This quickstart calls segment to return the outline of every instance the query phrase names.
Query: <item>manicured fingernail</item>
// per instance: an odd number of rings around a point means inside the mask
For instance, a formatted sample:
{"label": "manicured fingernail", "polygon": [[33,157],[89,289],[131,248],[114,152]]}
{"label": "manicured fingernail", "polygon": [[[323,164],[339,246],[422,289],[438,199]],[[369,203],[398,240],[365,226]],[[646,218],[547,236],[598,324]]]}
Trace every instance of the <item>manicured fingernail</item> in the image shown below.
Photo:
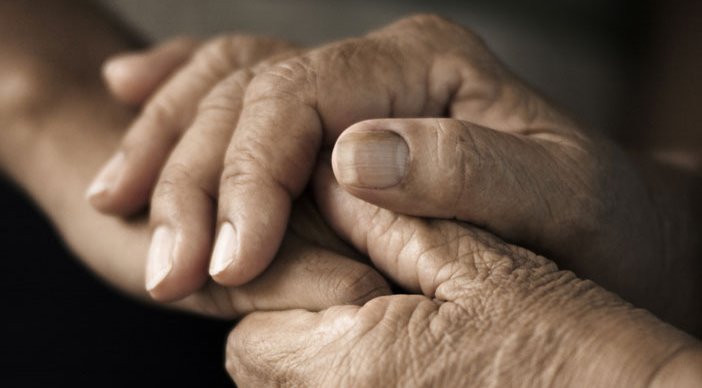
{"label": "manicured fingernail", "polygon": [[175,238],[172,232],[166,226],[159,226],[154,232],[152,238],[147,260],[146,275],[146,290],[151,291],[159,285],[171,271],[173,266],[173,250],[175,243]]}
{"label": "manicured fingernail", "polygon": [[118,178],[124,165],[124,154],[120,151],[108,161],[86,191],[86,198],[90,199],[108,191]]}
{"label": "manicured fingernail", "polygon": [[217,239],[215,245],[209,271],[210,275],[214,276],[220,273],[230,265],[234,260],[237,247],[237,239],[236,232],[231,223],[225,221],[222,225]]}
{"label": "manicured fingernail", "polygon": [[341,137],[335,146],[334,153],[336,178],[343,184],[364,188],[382,189],[397,185],[405,177],[409,155],[409,148],[403,138],[391,131],[379,130],[375,131],[352,132]]}

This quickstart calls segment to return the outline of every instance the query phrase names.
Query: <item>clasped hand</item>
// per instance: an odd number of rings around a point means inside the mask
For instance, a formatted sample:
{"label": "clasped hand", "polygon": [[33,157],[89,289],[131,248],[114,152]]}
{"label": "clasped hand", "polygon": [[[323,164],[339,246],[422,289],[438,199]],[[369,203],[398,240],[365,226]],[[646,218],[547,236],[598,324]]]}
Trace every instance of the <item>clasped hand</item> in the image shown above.
{"label": "clasped hand", "polygon": [[[635,339],[647,337],[657,354],[626,353],[632,368],[655,367],[689,340],[595,285],[562,271],[535,251],[641,305],[656,309],[661,303],[652,296],[670,293],[659,280],[665,274],[665,247],[657,211],[640,176],[621,151],[601,135],[582,128],[509,72],[474,33],[436,17],[420,16],[403,20],[365,36],[306,50],[268,38],[229,36],[203,44],[180,40],[148,51],[118,58],[105,68],[109,86],[123,101],[145,105],[119,148],[88,190],[91,203],[103,212],[127,216],[149,205],[153,235],[148,259],[146,287],[157,301],[178,300],[200,289],[210,276],[223,287],[246,287],[271,277],[249,297],[247,310],[313,309],[251,314],[230,336],[229,369],[237,382],[252,384],[291,381],[303,384],[445,384],[532,381],[535,386],[599,377],[578,369],[584,361],[571,359],[577,346],[587,347],[603,366],[616,355],[605,348],[615,341],[627,349]],[[341,303],[367,303],[362,306],[333,307],[339,301],[303,298],[326,273],[342,268],[363,268],[359,295]],[[414,295],[383,296],[390,290],[374,270],[358,262],[364,255],[389,279]],[[271,292],[285,293],[287,303],[261,303],[256,292],[270,298]],[[296,278],[290,263],[314,267],[313,276]],[[606,334],[619,324],[629,328],[624,335]],[[593,339],[584,345],[575,340],[584,336]],[[614,378],[603,382],[635,383]],[[314,202],[321,212],[308,211]],[[337,241],[336,234],[354,249]]]}

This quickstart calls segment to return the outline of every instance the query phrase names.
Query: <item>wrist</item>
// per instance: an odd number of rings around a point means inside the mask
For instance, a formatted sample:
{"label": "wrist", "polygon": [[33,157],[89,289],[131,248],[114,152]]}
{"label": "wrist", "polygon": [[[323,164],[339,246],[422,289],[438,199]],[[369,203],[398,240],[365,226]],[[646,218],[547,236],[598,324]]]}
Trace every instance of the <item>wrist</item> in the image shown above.
{"label": "wrist", "polygon": [[[661,321],[648,311],[634,307],[596,285],[586,282],[579,282],[567,288],[571,291],[561,294],[562,301],[548,304],[561,307],[542,311],[532,318],[535,322],[551,320],[558,323],[556,331],[548,334],[558,338],[556,349],[544,356],[556,361],[554,369],[558,371],[552,385],[561,386],[634,387],[647,387],[662,367],[681,349],[694,346],[699,346],[699,342],[687,334]],[[532,358],[540,353],[536,348]]]}

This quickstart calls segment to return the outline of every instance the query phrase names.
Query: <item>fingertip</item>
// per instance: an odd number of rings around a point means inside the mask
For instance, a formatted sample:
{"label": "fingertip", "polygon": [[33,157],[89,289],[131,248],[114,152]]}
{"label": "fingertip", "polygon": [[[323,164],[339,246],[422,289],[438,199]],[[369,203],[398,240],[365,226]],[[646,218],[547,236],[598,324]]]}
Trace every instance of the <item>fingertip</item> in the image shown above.
{"label": "fingertip", "polygon": [[238,231],[231,222],[224,221],[220,227],[212,254],[209,270],[210,276],[219,284],[233,287],[242,285],[250,281],[262,272],[271,260],[261,259],[265,257],[260,255],[260,252],[254,254],[242,252],[240,242],[241,240]]}
{"label": "fingertip", "polygon": [[162,303],[181,299],[200,289],[208,280],[207,267],[212,247],[212,221],[214,204],[208,194],[198,189],[192,182],[183,180],[176,175],[164,173],[168,178],[164,179],[170,183],[164,183],[163,177],[156,189],[151,203],[150,220],[154,228],[154,236],[148,260],[146,286],[152,297]]}
{"label": "fingertip", "polygon": [[102,70],[102,74],[109,90],[115,98],[124,103],[132,105],[142,104],[153,90],[144,86],[143,74],[139,70],[144,65],[139,63],[139,56],[143,54],[122,54],[108,59],[104,64]]}
{"label": "fingertip", "polygon": [[187,61],[197,45],[196,41],[189,37],[177,38],[147,50],[119,54],[109,58],[103,63],[102,74],[108,88],[115,98],[127,104],[136,105],[144,103],[173,72]]}
{"label": "fingertip", "polygon": [[103,166],[85,191],[85,197],[94,208],[102,212],[108,213],[112,213],[119,209],[114,207],[112,199],[114,196],[114,192],[117,188],[118,183],[121,179],[124,172],[126,162],[124,153],[120,151],[114,154]]}
{"label": "fingertip", "polygon": [[209,272],[212,277],[217,281],[227,283],[230,277],[226,275],[226,271],[232,264],[237,254],[238,243],[237,245],[238,237],[236,231],[230,222],[223,222],[217,236],[210,263]]}
{"label": "fingertip", "polygon": [[[238,175],[221,179],[219,202],[220,224],[210,266],[210,273],[217,283],[227,286],[236,286],[244,284],[255,278],[266,269],[276,255],[283,240],[288,224],[291,208],[290,194],[279,186],[263,185],[259,180],[255,186],[248,181],[242,181],[244,175]],[[227,177],[226,172],[222,177]]]}
{"label": "fingertip", "polygon": [[129,160],[124,152],[119,151],[103,167],[85,191],[85,197],[92,207],[104,214],[123,216],[130,216],[142,211],[147,204],[152,185],[153,178],[145,175],[148,169],[142,168],[136,168],[134,160]]}
{"label": "fingertip", "polygon": [[262,230],[258,226],[248,225],[235,227],[232,222],[224,222],[221,226],[217,236],[211,259],[209,271],[211,277],[219,284],[232,287],[244,285],[252,280],[266,270],[276,254],[285,228],[280,233],[280,238],[275,232],[274,228],[266,229],[262,233],[255,230]]}
{"label": "fingertip", "polygon": [[147,259],[145,282],[146,289],[150,294],[156,298],[162,297],[162,293],[159,289],[165,278],[169,275],[173,268],[173,253],[175,246],[176,238],[171,229],[165,226],[158,226],[153,233]]}
{"label": "fingertip", "polygon": [[197,236],[186,235],[183,231],[164,225],[160,225],[154,229],[151,244],[147,258],[145,282],[145,288],[153,299],[159,302],[171,302],[179,300],[191,294],[203,286],[207,280],[206,271],[202,263],[206,263],[206,250],[197,244]]}

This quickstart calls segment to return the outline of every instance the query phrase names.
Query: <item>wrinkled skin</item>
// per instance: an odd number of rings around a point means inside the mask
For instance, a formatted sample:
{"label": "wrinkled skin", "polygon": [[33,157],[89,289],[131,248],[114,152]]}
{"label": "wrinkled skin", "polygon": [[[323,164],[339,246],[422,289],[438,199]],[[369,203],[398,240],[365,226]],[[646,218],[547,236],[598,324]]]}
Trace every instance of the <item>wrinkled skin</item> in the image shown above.
{"label": "wrinkled skin", "polygon": [[[110,55],[130,48],[117,33],[83,2],[34,1],[0,3],[0,43],[4,53],[0,65],[0,169],[18,184],[45,212],[76,256],[104,279],[121,290],[145,300],[148,295],[144,289],[144,272],[149,236],[148,223],[143,213],[125,220],[97,213],[82,196],[92,177],[117,146],[135,112],[116,102],[105,92],[100,79],[100,63]],[[277,264],[256,280],[241,287],[223,287],[213,282],[204,284],[186,298],[170,305],[193,312],[224,318],[238,317],[251,311],[302,308],[317,310],[341,303],[358,303],[389,292],[386,282],[376,271],[354,258],[358,256],[329,231],[310,202],[301,199]],[[178,70],[193,52],[194,42],[181,39],[167,48],[166,60],[149,67],[152,72],[139,78],[141,90],[117,91],[122,101],[139,104],[147,100],[168,75]],[[282,45],[271,40],[239,37],[239,59],[253,61],[263,58],[272,46]],[[217,45],[224,45],[220,38],[210,45],[204,44],[213,57]],[[56,50],[57,42],[71,42],[61,46],[62,50]],[[60,28],[73,21],[73,29]]]}
{"label": "wrinkled skin", "polygon": [[377,266],[396,282],[421,295],[398,295],[378,297],[362,306],[336,306],[318,313],[301,310],[272,313],[254,313],[246,317],[231,333],[227,348],[227,368],[238,386],[361,386],[376,387],[397,386],[534,387],[553,386],[642,387],[656,379],[655,373],[671,356],[683,349],[696,346],[696,341],[658,320],[646,311],[637,309],[591,282],[579,279],[571,272],[559,271],[554,263],[527,250],[508,244],[474,227],[450,221],[420,219],[383,210],[352,197],[334,185],[328,169],[319,174],[318,186],[319,202],[337,232],[370,257]]}
{"label": "wrinkled skin", "polygon": [[[212,198],[218,195],[217,212],[220,225],[230,223],[236,231],[236,249],[225,253],[232,263],[212,275],[220,284],[242,284],[256,276],[270,262],[285,231],[291,201],[303,192],[321,149],[339,140],[337,147],[352,133],[392,130],[404,138],[410,151],[407,176],[390,188],[362,187],[336,174],[347,190],[366,201],[404,214],[463,220],[554,259],[558,264],[599,283],[636,304],[653,310],[673,322],[697,324],[686,301],[700,294],[690,255],[679,254],[690,250],[685,231],[662,204],[659,191],[669,189],[633,164],[614,144],[576,124],[510,73],[472,32],[437,17],[423,15],[405,19],[366,36],[300,52],[262,66],[236,70],[199,101],[200,108],[163,171],[154,191],[151,216],[153,227],[167,225],[190,243],[175,252],[177,262],[190,263],[173,271],[151,294],[160,299],[186,295],[203,282],[212,247],[214,214]],[[117,181],[114,190],[128,196],[154,184],[151,180],[133,190]],[[421,121],[402,117],[444,117],[448,119]],[[333,165],[336,171],[354,167],[352,159],[348,166]],[[143,147],[165,147],[156,140]],[[116,204],[118,196],[102,198]],[[174,281],[181,278],[195,279],[188,283]],[[212,150],[204,158],[199,149]]]}

